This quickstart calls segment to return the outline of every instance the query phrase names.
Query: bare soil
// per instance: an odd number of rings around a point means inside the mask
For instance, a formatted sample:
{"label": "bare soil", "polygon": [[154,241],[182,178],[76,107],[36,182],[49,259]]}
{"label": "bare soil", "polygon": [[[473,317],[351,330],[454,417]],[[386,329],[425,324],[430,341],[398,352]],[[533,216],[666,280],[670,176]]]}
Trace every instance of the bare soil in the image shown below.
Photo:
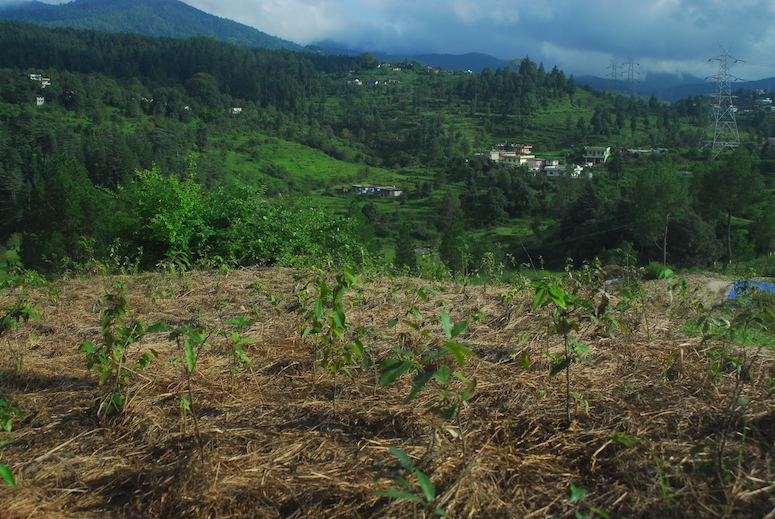
{"label": "bare soil", "polygon": [[[565,373],[549,379],[549,354],[562,351],[562,339],[547,330],[548,309],[532,310],[533,290],[504,286],[437,285],[417,279],[366,279],[364,292],[347,296],[347,318],[355,328],[372,328],[363,339],[378,363],[397,345],[410,350],[444,338],[438,312],[444,308],[454,321],[470,321],[462,337],[476,353],[461,372],[477,382],[477,394],[462,407],[460,430],[428,411],[439,398],[431,389],[406,403],[410,379],[380,388],[376,368],[352,370],[352,380],[340,374],[335,383],[314,358],[319,339],[301,339],[302,309],[311,308],[315,295],[312,273],[277,268],[219,272],[191,272],[178,276],[159,274],[67,280],[48,287],[0,291],[0,309],[29,301],[42,318],[0,335],[0,397],[16,405],[25,415],[0,440],[14,438],[0,449],[0,461],[13,469],[19,488],[0,485],[0,516],[7,518],[404,518],[432,516],[431,510],[379,495],[403,472],[388,448],[397,447],[409,453],[436,485],[435,506],[456,518],[602,517],[598,509],[612,518],[775,518],[775,399],[772,385],[775,357],[769,350],[748,346],[746,355],[754,375],[743,383],[744,406],[730,402],[738,378],[728,365],[713,372],[714,346],[682,332],[684,323],[696,318],[700,301],[706,306],[721,297],[713,280],[699,275],[689,279],[690,291],[669,301],[665,284],[645,283],[643,304],[614,315],[628,333],[586,321],[573,336],[590,348],[589,363],[571,365],[571,388],[580,395],[566,421]],[[130,350],[130,357],[152,349],[159,355],[147,370],[137,371],[127,386],[128,402],[120,413],[102,418],[97,411],[109,390],[87,366],[78,346],[85,340],[100,342],[101,320],[96,298],[115,291],[116,280],[124,284],[134,320],[203,326],[210,333],[193,378],[194,407],[205,449],[200,453],[191,416],[181,411],[180,398],[187,393],[182,358],[166,332],[148,334]],[[216,332],[241,315],[256,321],[242,334],[257,341],[244,347],[254,363],[234,374],[230,340]],[[425,335],[401,321],[413,306],[423,315]],[[722,456],[717,452],[725,427],[729,432]],[[582,499],[572,500],[571,486],[585,490]],[[426,286],[427,302],[414,289]]]}

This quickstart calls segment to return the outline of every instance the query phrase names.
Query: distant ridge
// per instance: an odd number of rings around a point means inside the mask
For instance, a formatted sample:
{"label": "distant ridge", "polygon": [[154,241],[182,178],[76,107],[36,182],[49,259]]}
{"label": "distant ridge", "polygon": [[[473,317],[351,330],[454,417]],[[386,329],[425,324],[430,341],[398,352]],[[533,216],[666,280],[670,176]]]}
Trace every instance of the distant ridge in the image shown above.
{"label": "distant ridge", "polygon": [[52,28],[64,27],[112,32],[136,33],[160,37],[182,38],[203,35],[222,41],[246,47],[260,47],[274,49],[303,50],[299,45],[264,33],[254,28],[226,19],[211,15],[177,0],[75,0],[66,4],[51,5],[33,1],[5,7],[5,11],[0,11],[0,19],[23,21]]}
{"label": "distant ridge", "polygon": [[[636,89],[637,95],[649,96],[654,95],[658,98],[668,101],[675,101],[689,97],[706,96],[715,92],[716,86],[713,81],[703,81],[699,78],[693,77],[682,77],[670,74],[651,74],[646,80],[638,83]],[[762,80],[736,82],[731,85],[734,92],[739,89],[748,90],[754,90],[761,89],[769,92],[775,88],[775,78],[767,78]],[[575,79],[579,85],[586,85],[599,90],[611,90],[610,79],[593,76],[583,76]],[[617,91],[626,92],[625,83],[620,81]]]}
{"label": "distant ridge", "polygon": [[410,56],[409,59],[416,60],[426,65],[437,67],[441,67],[450,70],[470,70],[473,72],[481,72],[484,68],[489,67],[493,70],[511,65],[508,61],[500,59],[490,55],[479,53],[468,53],[461,55],[439,54],[419,54]]}
{"label": "distant ridge", "polygon": [[356,56],[366,53],[370,53],[376,58],[384,62],[393,62],[400,63],[404,61],[417,61],[425,65],[444,68],[450,70],[470,70],[474,72],[482,72],[484,68],[489,67],[494,70],[511,65],[508,61],[490,55],[479,53],[468,53],[460,55],[444,54],[415,54],[401,55],[351,49],[331,41],[316,42],[312,47],[331,54],[348,55]]}

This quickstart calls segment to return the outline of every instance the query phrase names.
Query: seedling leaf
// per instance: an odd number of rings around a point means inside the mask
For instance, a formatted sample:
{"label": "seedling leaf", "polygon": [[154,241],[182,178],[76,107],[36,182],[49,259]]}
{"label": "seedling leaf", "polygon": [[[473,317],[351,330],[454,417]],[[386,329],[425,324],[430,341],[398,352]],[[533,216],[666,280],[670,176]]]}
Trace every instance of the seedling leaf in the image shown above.
{"label": "seedling leaf", "polygon": [[554,285],[549,285],[548,287],[549,295],[553,302],[560,308],[564,310],[567,309],[567,303],[564,292]]}
{"label": "seedling leaf", "polygon": [[569,367],[572,361],[572,358],[567,358],[553,365],[550,374],[550,379],[561,372]]}
{"label": "seedling leaf", "polygon": [[393,498],[398,499],[405,499],[419,503],[424,504],[421,498],[407,491],[403,491],[395,489],[391,487],[383,491],[378,491],[374,493],[377,495],[384,496]]}
{"label": "seedling leaf", "polygon": [[405,361],[391,358],[383,361],[380,370],[381,375],[379,382],[381,386],[387,386],[393,383],[397,380],[413,367],[414,363],[410,361]]}
{"label": "seedling leaf", "polygon": [[416,477],[428,503],[432,502],[435,498],[436,491],[435,486],[427,475],[420,471],[416,469]]}
{"label": "seedling leaf", "polygon": [[461,321],[455,324],[452,328],[451,334],[451,338],[457,337],[459,335],[467,328],[468,322],[466,319],[465,321]]}
{"label": "seedling leaf", "polygon": [[459,366],[464,366],[466,357],[473,354],[473,352],[462,344],[452,341],[445,344],[445,346],[454,357],[456,361]]}
{"label": "seedling leaf", "polygon": [[399,448],[394,446],[390,446],[389,449],[392,455],[398,459],[404,469],[409,470],[413,469],[413,464],[410,457],[406,452]]}
{"label": "seedling leaf", "polygon": [[10,469],[4,464],[0,463],[0,477],[9,485],[14,488],[18,488],[17,484],[16,484],[14,476]]}
{"label": "seedling leaf", "polygon": [[572,483],[570,483],[570,489],[571,495],[568,501],[569,503],[573,503],[582,499],[583,499],[586,494],[586,490],[582,488],[576,486]]}
{"label": "seedling leaf", "polygon": [[449,314],[443,310],[440,313],[441,322],[445,335],[447,339],[452,339],[452,332],[450,318]]}

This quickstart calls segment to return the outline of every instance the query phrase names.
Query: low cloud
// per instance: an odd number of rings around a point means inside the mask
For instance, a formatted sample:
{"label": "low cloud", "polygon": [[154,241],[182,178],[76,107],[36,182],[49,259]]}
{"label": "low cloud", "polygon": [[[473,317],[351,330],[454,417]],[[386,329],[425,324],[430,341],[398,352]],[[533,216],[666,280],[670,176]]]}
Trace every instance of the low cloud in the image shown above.
{"label": "low cloud", "polygon": [[[542,0],[286,0],[186,0],[189,4],[209,13],[252,26],[262,31],[303,45],[326,40],[354,49],[402,54],[482,52],[506,59],[527,56],[550,67],[555,65],[569,73],[603,75],[611,60],[624,61],[629,57],[637,61],[644,72],[679,72],[703,77],[712,73],[712,58],[720,54],[719,44],[731,49],[731,54],[744,62],[736,66],[748,80],[775,74],[775,61],[771,57],[775,42],[775,2],[764,0],[646,0],[639,2],[623,2],[619,0]],[[15,2],[0,0],[0,6]]]}

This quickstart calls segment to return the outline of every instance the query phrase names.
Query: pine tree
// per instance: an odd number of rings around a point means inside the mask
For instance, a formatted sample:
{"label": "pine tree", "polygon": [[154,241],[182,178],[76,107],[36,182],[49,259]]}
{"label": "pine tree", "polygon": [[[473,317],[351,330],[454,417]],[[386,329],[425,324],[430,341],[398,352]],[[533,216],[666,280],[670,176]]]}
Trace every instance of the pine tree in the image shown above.
{"label": "pine tree", "polygon": [[397,268],[402,268],[407,267],[410,272],[416,269],[417,263],[416,255],[414,251],[414,244],[411,235],[411,224],[408,222],[403,222],[400,228],[398,236],[395,245],[395,258],[394,263]]}

